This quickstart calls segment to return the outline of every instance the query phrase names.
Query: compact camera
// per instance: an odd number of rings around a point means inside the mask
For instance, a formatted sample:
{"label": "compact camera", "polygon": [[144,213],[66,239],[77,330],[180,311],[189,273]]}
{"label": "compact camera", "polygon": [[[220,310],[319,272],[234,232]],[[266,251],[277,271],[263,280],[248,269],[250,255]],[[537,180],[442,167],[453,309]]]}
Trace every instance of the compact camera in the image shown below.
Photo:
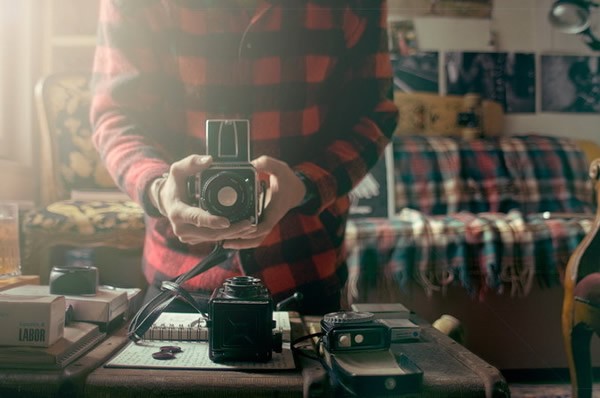
{"label": "compact camera", "polygon": [[325,364],[329,371],[333,383],[358,396],[393,395],[418,392],[422,383],[422,371],[405,355],[394,353],[391,349],[391,329],[375,317],[373,313],[354,311],[343,311],[326,314],[321,321],[322,343],[322,350]]}
{"label": "compact camera", "polygon": [[208,329],[209,355],[210,359],[215,362],[236,361],[248,361],[265,362],[271,359],[273,351],[282,352],[282,333],[274,330],[276,325],[273,319],[273,301],[269,292],[258,278],[247,276],[240,276],[227,279],[222,286],[216,289],[209,300],[207,325]]}
{"label": "compact camera", "polygon": [[207,154],[212,156],[213,162],[209,168],[188,179],[188,194],[193,202],[203,209],[214,215],[225,217],[233,223],[244,220],[248,220],[254,225],[258,224],[259,208],[259,189],[256,169],[250,163],[251,158],[249,120],[211,120],[206,121],[206,140]]}

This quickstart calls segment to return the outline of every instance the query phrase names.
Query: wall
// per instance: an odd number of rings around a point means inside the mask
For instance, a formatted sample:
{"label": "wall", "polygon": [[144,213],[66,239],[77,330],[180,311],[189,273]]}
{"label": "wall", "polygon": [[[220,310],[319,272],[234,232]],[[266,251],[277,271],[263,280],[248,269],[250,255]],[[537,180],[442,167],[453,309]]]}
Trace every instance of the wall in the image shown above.
{"label": "wall", "polygon": [[[418,40],[423,50],[439,50],[442,55],[445,50],[468,50],[534,52],[537,56],[539,72],[539,54],[582,55],[595,55],[575,36],[567,35],[552,29],[547,20],[547,15],[554,0],[494,0],[494,11],[491,19],[477,19],[434,17],[414,17]],[[508,114],[505,119],[505,131],[509,134],[536,132],[545,134],[566,136],[593,140],[600,143],[600,114],[589,114],[543,113],[539,112],[532,114]],[[390,18],[406,16],[415,10],[403,8],[404,0],[388,0]],[[537,77],[537,109],[540,109],[540,77],[538,72]],[[599,12],[596,12],[594,26],[599,27],[595,30],[600,33]],[[443,79],[440,78],[441,89],[444,93]]]}

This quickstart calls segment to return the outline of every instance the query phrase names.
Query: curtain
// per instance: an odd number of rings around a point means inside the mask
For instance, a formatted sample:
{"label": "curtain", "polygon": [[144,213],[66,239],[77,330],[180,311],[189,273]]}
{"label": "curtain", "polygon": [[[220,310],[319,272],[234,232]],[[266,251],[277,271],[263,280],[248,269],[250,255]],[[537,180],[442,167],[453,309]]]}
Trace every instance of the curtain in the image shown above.
{"label": "curtain", "polygon": [[35,77],[39,75],[41,69],[38,55],[42,48],[40,39],[41,11],[40,7],[45,1],[33,0],[0,0],[0,159],[7,159],[18,162],[31,163],[31,143],[34,127],[33,90]]}

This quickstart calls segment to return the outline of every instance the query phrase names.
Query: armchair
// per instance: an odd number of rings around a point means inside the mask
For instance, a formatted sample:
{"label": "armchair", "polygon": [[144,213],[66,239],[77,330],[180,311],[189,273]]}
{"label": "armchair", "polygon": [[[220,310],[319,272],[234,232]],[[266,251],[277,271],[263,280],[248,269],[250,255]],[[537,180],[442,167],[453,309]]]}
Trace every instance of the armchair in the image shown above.
{"label": "armchair", "polygon": [[594,333],[600,337],[600,158],[593,161],[590,166],[590,176],[595,183],[596,198],[597,204],[596,215],[591,229],[570,257],[565,273],[564,282],[564,296],[562,312],[562,326],[564,342],[569,366],[574,398],[591,398],[593,378],[590,349],[591,339]]}
{"label": "armchair", "polygon": [[[86,74],[70,73],[59,73],[42,78],[35,87],[35,97],[40,127],[39,153],[40,175],[40,202],[38,207],[24,214],[22,224],[24,254],[22,268],[24,273],[39,275],[41,283],[47,283],[51,267],[51,252],[58,247],[132,249],[141,253],[144,234],[144,215],[140,206],[124,197],[105,199],[100,196],[95,196],[94,192],[107,191],[119,192],[112,179],[102,165],[91,140],[91,129],[89,121],[89,110],[90,100],[89,79]],[[87,192],[89,200],[72,200],[71,193],[74,189]],[[102,268],[100,274],[102,281]]]}

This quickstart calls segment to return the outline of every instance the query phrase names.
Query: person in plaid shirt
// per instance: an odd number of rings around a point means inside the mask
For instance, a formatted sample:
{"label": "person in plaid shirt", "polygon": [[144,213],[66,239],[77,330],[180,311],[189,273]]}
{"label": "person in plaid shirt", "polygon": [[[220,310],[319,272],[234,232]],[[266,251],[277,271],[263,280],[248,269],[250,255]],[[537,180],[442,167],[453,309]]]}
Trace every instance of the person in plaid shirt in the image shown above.
{"label": "person in plaid shirt", "polygon": [[[392,73],[387,46],[387,9],[386,0],[101,0],[98,39],[94,63],[92,107],[93,141],[117,185],[142,206],[147,214],[143,269],[150,286],[148,296],[156,292],[161,281],[171,279],[195,266],[220,241],[225,247],[239,250],[231,259],[186,282],[187,290],[209,293],[231,276],[251,275],[261,279],[277,302],[299,291],[304,297],[298,310],[304,313],[321,314],[340,309],[340,292],[346,280],[344,236],[349,206],[348,192],[367,174],[388,144],[397,122],[397,109],[389,97]],[[249,119],[254,168],[268,179],[270,199],[257,227],[246,221],[231,224],[226,218],[215,216],[192,204],[186,193],[186,179],[210,166],[212,159],[206,155],[205,126],[207,119]]]}

